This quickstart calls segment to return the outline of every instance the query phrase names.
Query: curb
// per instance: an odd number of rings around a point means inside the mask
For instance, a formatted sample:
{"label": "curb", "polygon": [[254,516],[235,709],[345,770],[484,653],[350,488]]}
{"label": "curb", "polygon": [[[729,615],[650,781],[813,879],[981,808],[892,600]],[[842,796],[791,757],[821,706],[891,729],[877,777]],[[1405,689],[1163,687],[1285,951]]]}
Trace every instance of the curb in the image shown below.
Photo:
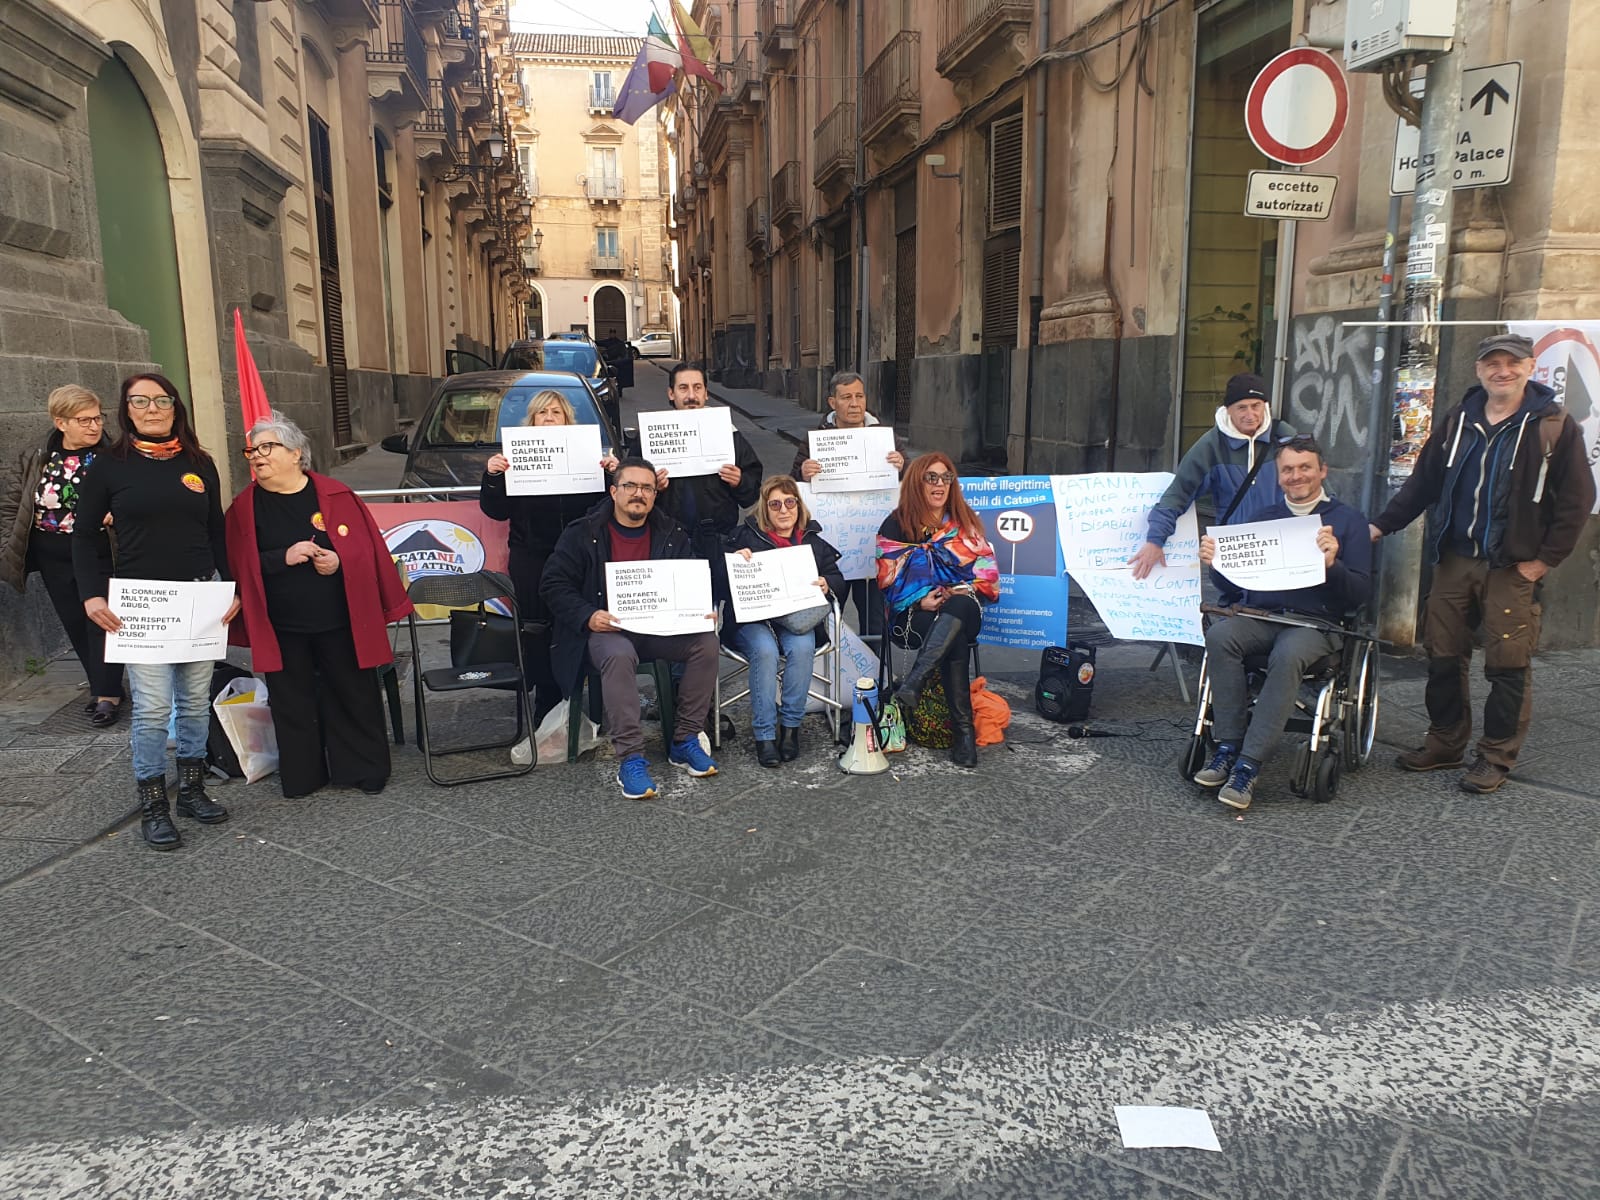
{"label": "curb", "polygon": [[[709,393],[713,398],[742,415],[747,419],[760,424],[762,418],[758,417],[722,393],[713,389],[708,389]],[[806,448],[806,443],[797,436],[780,428],[773,428],[763,425],[762,427],[800,449]]]}

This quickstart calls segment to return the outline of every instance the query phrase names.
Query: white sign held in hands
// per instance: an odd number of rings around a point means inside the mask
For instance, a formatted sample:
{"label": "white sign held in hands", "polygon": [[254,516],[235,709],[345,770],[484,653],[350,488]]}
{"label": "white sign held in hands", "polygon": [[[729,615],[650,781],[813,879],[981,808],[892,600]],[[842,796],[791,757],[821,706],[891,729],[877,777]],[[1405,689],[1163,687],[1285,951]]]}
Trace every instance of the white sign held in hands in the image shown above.
{"label": "white sign held in hands", "polygon": [[638,417],[642,454],[657,470],[665,469],[670,476],[685,477],[717,474],[723,466],[735,463],[734,431],[729,410],[725,408],[704,408],[655,412],[641,412]]}
{"label": "white sign held in hands", "polygon": [[605,563],[607,609],[627,632],[665,636],[711,632],[716,629],[709,563],[700,559],[630,561]]}
{"label": "white sign held in hands", "polygon": [[502,430],[502,452],[510,464],[506,473],[506,491],[509,496],[562,495],[605,491],[605,478],[600,463],[603,453],[598,425],[572,425],[513,427]]}
{"label": "white sign held in hands", "polygon": [[810,457],[822,465],[822,471],[809,481],[813,489],[819,492],[855,492],[894,488],[898,486],[899,474],[887,458],[895,449],[893,428],[879,425],[847,430],[813,430],[808,433]]}
{"label": "white sign held in hands", "polygon": [[1236,586],[1250,590],[1284,591],[1319,586],[1327,580],[1324,553],[1315,543],[1322,522],[1315,514],[1260,522],[1209,527],[1206,534],[1216,541],[1216,554],[1212,568]]}
{"label": "white sign held in hands", "polygon": [[743,623],[769,620],[826,603],[825,594],[815,585],[819,575],[812,546],[797,545],[753,553],[748,561],[739,553],[725,554],[728,578],[736,619]]}
{"label": "white sign held in hands", "polygon": [[109,610],[123,622],[120,631],[105,635],[105,661],[132,664],[168,664],[212,661],[226,657],[228,631],[222,620],[234,599],[233,582],[112,579],[106,597]]}

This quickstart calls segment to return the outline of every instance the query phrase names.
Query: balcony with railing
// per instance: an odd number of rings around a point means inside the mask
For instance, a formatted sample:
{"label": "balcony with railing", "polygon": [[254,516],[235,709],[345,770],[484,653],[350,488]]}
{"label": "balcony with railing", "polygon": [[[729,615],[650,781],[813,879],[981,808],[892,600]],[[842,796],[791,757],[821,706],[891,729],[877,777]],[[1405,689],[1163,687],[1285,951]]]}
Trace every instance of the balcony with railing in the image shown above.
{"label": "balcony with railing", "polygon": [[845,101],[835,105],[817,127],[814,135],[813,158],[813,184],[824,192],[836,183],[842,184],[847,176],[855,169],[856,122],[854,102]]}
{"label": "balcony with railing", "polygon": [[597,249],[590,252],[589,265],[591,272],[602,273],[610,272],[619,273],[623,271],[623,259],[621,253],[605,253]]}
{"label": "balcony with railing", "polygon": [[798,40],[791,10],[794,0],[760,0],[757,11],[762,53],[776,64],[781,65],[787,63],[798,47]]}
{"label": "balcony with railing", "polygon": [[753,107],[759,106],[764,98],[763,78],[760,66],[755,62],[750,43],[742,44],[728,72],[728,93],[736,102]]}
{"label": "balcony with railing", "polygon": [[773,175],[771,191],[772,220],[776,222],[798,221],[803,213],[800,163],[796,160],[790,160],[782,165]]}
{"label": "balcony with railing", "polygon": [[621,176],[607,175],[589,175],[585,182],[585,192],[590,201],[596,203],[620,203],[624,194],[624,183]]}
{"label": "balcony with railing", "polygon": [[767,205],[765,197],[758,197],[746,207],[746,225],[747,245],[758,248],[764,245],[768,226]]}
{"label": "balcony with railing", "polygon": [[542,269],[541,251],[539,247],[524,243],[522,251],[523,269],[533,274],[539,274]]}
{"label": "balcony with railing", "polygon": [[421,112],[429,102],[426,45],[412,10],[411,0],[377,0],[380,21],[366,52],[369,91],[372,98],[401,110]]}
{"label": "balcony with railing", "polygon": [[453,95],[442,79],[435,78],[428,81],[428,103],[414,126],[415,139],[418,154],[423,160],[442,159],[453,162],[457,157],[459,146],[459,119]]}
{"label": "balcony with railing", "polygon": [[1018,69],[1027,58],[1027,36],[1032,24],[1034,4],[1023,0],[942,0],[936,68],[940,74],[952,79],[970,79],[995,68],[1009,74]]}
{"label": "balcony with railing", "polygon": [[885,157],[893,157],[897,152],[915,144],[920,138],[921,93],[920,80],[920,31],[903,30],[894,36],[868,67],[862,79],[862,140],[870,147],[877,147]]}
{"label": "balcony with railing", "polygon": [[615,109],[617,93],[610,85],[599,87],[591,85],[588,89],[588,111],[592,114],[598,114],[611,115]]}

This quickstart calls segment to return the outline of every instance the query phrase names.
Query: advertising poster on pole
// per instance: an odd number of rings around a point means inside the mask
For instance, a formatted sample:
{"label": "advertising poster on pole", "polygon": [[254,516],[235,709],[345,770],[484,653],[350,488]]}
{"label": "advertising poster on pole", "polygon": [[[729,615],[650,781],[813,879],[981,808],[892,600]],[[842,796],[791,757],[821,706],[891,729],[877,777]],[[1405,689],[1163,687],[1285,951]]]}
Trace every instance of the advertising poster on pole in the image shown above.
{"label": "advertising poster on pole", "polygon": [[1069,590],[1057,532],[1055,495],[1048,475],[963,478],[961,484],[962,494],[981,519],[994,550],[1000,575],[1000,600],[985,608],[980,642],[1025,650],[1066,645]]}

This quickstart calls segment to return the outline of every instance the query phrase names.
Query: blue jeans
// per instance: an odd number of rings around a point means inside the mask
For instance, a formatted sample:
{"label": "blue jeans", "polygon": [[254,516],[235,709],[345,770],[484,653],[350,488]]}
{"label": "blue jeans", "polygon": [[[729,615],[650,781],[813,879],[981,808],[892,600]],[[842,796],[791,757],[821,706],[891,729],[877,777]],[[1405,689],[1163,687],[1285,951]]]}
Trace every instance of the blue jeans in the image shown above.
{"label": "blue jeans", "polygon": [[[815,631],[796,634],[761,623],[739,625],[733,635],[736,646],[748,660],[753,733],[756,740],[776,740],[778,718],[785,728],[798,728],[803,721],[816,646]],[[774,700],[778,687],[778,662],[781,648],[783,662],[781,706]]]}
{"label": "blue jeans", "polygon": [[177,664],[129,664],[126,669],[131,695],[131,745],[135,780],[164,776],[167,768],[166,742],[175,702],[177,708],[176,731],[177,755],[180,759],[206,757],[210,710],[210,686],[214,663],[209,661]]}

